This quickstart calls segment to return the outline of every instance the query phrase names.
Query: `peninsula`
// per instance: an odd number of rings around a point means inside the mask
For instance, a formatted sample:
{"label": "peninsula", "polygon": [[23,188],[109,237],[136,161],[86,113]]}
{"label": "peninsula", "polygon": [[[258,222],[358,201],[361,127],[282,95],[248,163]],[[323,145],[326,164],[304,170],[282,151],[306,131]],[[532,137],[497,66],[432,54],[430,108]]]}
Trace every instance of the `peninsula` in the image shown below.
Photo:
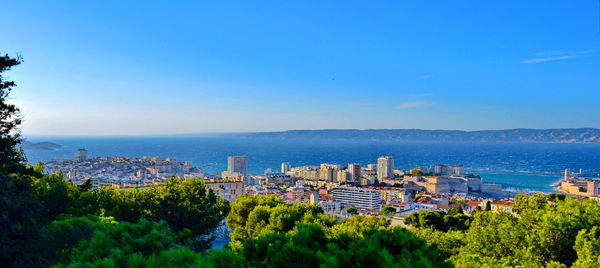
{"label": "peninsula", "polygon": [[276,132],[258,132],[225,134],[224,135],[247,138],[267,138],[290,139],[338,139],[361,140],[381,140],[414,141],[457,142],[529,142],[552,143],[600,143],[600,129],[592,128],[537,129],[523,129],[491,130],[468,131],[456,130],[434,130],[412,129],[334,129],[312,130],[292,130]]}

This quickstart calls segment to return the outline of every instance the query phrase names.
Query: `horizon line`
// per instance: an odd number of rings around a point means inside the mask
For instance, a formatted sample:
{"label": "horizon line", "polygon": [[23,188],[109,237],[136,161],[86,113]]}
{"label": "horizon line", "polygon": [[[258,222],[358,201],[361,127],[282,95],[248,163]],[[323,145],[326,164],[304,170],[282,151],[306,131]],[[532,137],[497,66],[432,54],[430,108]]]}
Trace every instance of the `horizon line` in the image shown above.
{"label": "horizon line", "polygon": [[381,130],[409,130],[432,131],[452,131],[469,132],[492,131],[528,130],[566,130],[587,129],[600,130],[600,128],[588,127],[578,127],[556,128],[526,128],[520,127],[518,128],[486,129],[473,130],[455,129],[434,129],[412,128],[370,128],[362,129],[356,128],[308,129],[293,129],[273,131],[242,131],[220,132],[199,132],[177,133],[145,134],[21,134],[21,138],[32,137],[66,137],[73,138],[96,137],[163,137],[167,136],[170,137],[204,135],[208,136],[213,135],[241,134],[262,133],[272,133],[296,131],[358,131]]}

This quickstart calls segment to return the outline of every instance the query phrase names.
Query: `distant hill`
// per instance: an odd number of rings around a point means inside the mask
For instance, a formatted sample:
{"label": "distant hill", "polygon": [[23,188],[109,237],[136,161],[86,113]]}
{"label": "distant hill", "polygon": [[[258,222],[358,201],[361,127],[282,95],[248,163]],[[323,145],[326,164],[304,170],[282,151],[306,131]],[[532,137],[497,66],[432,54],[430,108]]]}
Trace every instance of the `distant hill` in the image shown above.
{"label": "distant hill", "polygon": [[35,143],[27,141],[23,141],[20,146],[24,149],[33,150],[54,150],[58,149],[62,146],[60,145],[55,143],[49,142],[39,142]]}
{"label": "distant hill", "polygon": [[262,132],[229,134],[237,137],[252,138],[304,139],[339,139],[362,140],[387,140],[410,141],[471,142],[536,142],[559,143],[600,143],[600,129],[590,128],[576,128],[572,129],[519,129],[497,130],[466,131],[454,130],[432,130],[410,129],[369,129],[365,130],[353,129],[298,130],[293,130],[277,132]]}

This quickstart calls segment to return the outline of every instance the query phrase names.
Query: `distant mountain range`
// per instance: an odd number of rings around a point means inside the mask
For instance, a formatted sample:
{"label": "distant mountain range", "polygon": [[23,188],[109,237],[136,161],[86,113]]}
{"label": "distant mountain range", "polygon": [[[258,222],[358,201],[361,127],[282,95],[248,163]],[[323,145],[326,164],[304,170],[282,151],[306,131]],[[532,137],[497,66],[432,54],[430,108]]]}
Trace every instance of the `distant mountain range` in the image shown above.
{"label": "distant mountain range", "polygon": [[253,138],[301,139],[338,139],[361,140],[386,140],[409,141],[428,141],[451,142],[531,142],[554,143],[600,143],[600,129],[592,128],[575,128],[571,129],[519,129],[497,130],[466,131],[454,130],[432,130],[410,129],[368,129],[364,130],[354,129],[335,129],[313,130],[292,130],[277,132],[261,132],[228,134],[236,137]]}

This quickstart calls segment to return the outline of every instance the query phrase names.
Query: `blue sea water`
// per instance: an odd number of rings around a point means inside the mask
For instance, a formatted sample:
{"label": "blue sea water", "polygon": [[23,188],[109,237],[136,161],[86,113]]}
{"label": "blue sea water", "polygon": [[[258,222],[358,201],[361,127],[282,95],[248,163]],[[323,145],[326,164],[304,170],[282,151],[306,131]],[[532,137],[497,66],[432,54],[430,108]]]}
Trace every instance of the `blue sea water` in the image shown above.
{"label": "blue sea water", "polygon": [[[77,148],[87,148],[91,157],[102,156],[118,156],[135,157],[150,156],[175,157],[180,161],[193,160],[194,165],[202,166],[207,173],[216,173],[226,169],[226,156],[231,155],[247,155],[249,160],[249,171],[254,174],[262,174],[265,169],[279,170],[280,162],[290,162],[292,166],[315,165],[322,163],[358,163],[364,165],[376,162],[377,156],[390,155],[394,157],[396,167],[408,169],[417,166],[432,166],[438,163],[463,165],[468,169],[476,169],[545,172],[561,172],[566,168],[577,170],[582,169],[587,173],[600,173],[600,144],[514,143],[458,143],[379,141],[359,140],[305,140],[283,139],[251,139],[212,137],[82,137],[75,138],[54,137],[26,137],[31,142],[50,141],[60,144],[63,148],[53,151],[45,151],[25,150],[30,163],[50,161],[54,158],[70,158]],[[485,182],[500,183],[506,188],[523,190],[552,191],[551,184],[558,180],[559,176],[481,173]]]}

